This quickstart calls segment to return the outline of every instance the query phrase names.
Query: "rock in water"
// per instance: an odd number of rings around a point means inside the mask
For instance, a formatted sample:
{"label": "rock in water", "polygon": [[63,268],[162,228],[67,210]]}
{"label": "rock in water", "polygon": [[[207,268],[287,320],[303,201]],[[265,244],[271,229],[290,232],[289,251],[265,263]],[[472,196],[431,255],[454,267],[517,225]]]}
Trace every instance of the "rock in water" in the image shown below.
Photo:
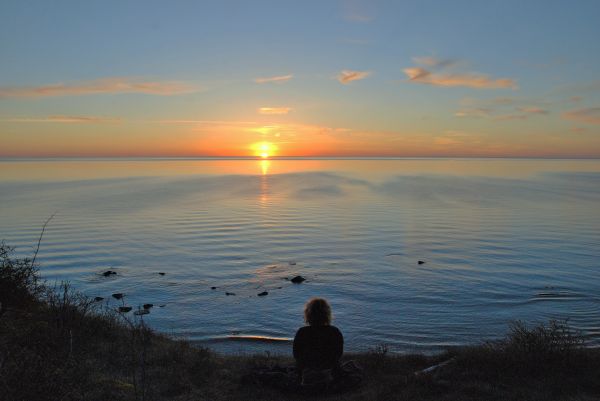
{"label": "rock in water", "polygon": [[419,260],[418,263],[420,265],[424,264],[425,262],[426,261]]}
{"label": "rock in water", "polygon": [[102,297],[101,297],[98,296],[94,298],[95,302],[99,302],[105,299]]}
{"label": "rock in water", "polygon": [[153,307],[154,305],[150,303],[146,303],[148,304],[144,304],[143,307],[144,310],[147,310]]}
{"label": "rock in water", "polygon": [[291,261],[290,260],[289,265],[296,265],[296,262],[295,261]]}
{"label": "rock in water", "polygon": [[134,312],[134,315],[140,316],[141,315],[145,315],[150,313],[150,311],[146,309],[140,309],[142,310],[138,310]]}
{"label": "rock in water", "polygon": [[237,294],[230,292],[226,292],[226,295],[229,296],[234,296]]}
{"label": "rock in water", "polygon": [[260,296],[264,296],[268,295],[268,292],[266,291],[264,291],[256,295]]}
{"label": "rock in water", "polygon": [[117,273],[115,271],[109,270],[104,272],[101,274],[105,277],[111,276],[112,275],[116,275]]}
{"label": "rock in water", "polygon": [[122,306],[118,308],[118,311],[121,313],[126,313],[131,311],[132,309],[132,307],[128,306]]}
{"label": "rock in water", "polygon": [[159,272],[158,274],[162,276],[166,275],[165,274],[165,272]]}
{"label": "rock in water", "polygon": [[112,297],[118,300],[122,299],[124,296],[124,294],[122,293],[116,293],[112,294]]}
{"label": "rock in water", "polygon": [[211,290],[215,290],[218,288],[216,286],[212,286],[211,289]]}
{"label": "rock in water", "polygon": [[299,275],[291,279],[291,282],[295,284],[299,284],[305,281],[306,279],[303,277]]}

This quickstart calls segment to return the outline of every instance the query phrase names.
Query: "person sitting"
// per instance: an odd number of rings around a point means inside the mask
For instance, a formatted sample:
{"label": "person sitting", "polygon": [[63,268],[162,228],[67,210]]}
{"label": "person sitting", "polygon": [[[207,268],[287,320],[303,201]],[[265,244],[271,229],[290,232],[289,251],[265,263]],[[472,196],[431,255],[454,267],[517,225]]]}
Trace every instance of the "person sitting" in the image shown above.
{"label": "person sitting", "polygon": [[356,362],[352,361],[341,363],[341,358],[343,354],[344,341],[343,336],[339,329],[331,324],[331,307],[325,299],[319,298],[313,298],[306,303],[304,310],[304,319],[307,325],[298,329],[293,342],[293,354],[295,361],[295,367],[280,365],[260,367],[242,378],[243,383],[253,383],[275,387],[284,390],[309,394],[344,391],[356,387],[363,379],[362,369]]}
{"label": "person sitting", "polygon": [[328,302],[322,298],[313,298],[306,303],[304,310],[304,319],[307,325],[299,329],[296,334],[293,343],[293,355],[296,361],[296,366],[299,373],[303,375],[309,371],[322,371],[329,370],[331,374],[338,369],[343,352],[343,347],[344,341],[343,336],[339,329],[331,324],[331,308]]}
{"label": "person sitting", "polygon": [[362,369],[355,361],[340,362],[343,354],[344,340],[343,336],[339,329],[331,324],[332,317],[330,304],[324,298],[313,298],[306,303],[304,310],[304,319],[307,325],[299,329],[295,336],[293,344],[293,353],[296,363],[296,370],[298,374],[300,389],[307,393],[315,393],[344,391],[357,386],[362,380]]}

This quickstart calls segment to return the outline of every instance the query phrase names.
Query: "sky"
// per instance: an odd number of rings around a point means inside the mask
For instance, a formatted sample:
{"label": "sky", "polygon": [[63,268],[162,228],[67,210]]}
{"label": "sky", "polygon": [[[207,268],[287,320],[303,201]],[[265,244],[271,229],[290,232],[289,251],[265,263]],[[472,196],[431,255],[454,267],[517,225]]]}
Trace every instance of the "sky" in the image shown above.
{"label": "sky", "polygon": [[0,157],[225,156],[251,156],[544,157],[600,158],[600,54],[598,50],[600,1],[511,0],[365,1],[357,0],[279,1],[45,1],[9,0],[0,2]]}

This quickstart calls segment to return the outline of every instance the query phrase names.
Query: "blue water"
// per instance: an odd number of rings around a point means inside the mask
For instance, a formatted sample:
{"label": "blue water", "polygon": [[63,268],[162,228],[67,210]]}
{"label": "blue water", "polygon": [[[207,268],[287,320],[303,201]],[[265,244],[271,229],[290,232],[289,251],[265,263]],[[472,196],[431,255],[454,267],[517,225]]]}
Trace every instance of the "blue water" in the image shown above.
{"label": "blue water", "polygon": [[[309,297],[322,296],[331,301],[337,326],[344,332],[347,351],[360,351],[384,343],[397,352],[421,351],[434,352],[446,346],[477,343],[503,336],[510,321],[519,319],[532,323],[568,318],[571,325],[584,333],[589,345],[600,345],[600,160],[423,159],[375,160],[173,160],[98,160],[0,161],[0,238],[16,248],[17,255],[31,255],[44,220],[56,212],[45,233],[38,258],[43,277],[52,282],[66,279],[85,294],[110,298],[111,293],[124,292],[127,305],[156,304],[144,320],[157,330],[185,337],[223,352],[289,351],[289,343],[249,341],[244,336],[291,338],[302,323],[302,306]],[[285,279],[300,274],[308,280],[298,286]],[[100,274],[109,268],[119,273],[107,279]]]}

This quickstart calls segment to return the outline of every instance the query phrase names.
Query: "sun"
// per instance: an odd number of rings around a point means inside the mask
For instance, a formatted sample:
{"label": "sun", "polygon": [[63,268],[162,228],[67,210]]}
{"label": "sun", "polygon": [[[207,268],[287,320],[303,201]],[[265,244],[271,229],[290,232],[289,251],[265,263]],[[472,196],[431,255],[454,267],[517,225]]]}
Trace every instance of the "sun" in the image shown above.
{"label": "sun", "polygon": [[254,156],[257,156],[266,159],[274,155],[277,149],[275,145],[269,142],[257,142],[259,143],[254,143],[251,147]]}

